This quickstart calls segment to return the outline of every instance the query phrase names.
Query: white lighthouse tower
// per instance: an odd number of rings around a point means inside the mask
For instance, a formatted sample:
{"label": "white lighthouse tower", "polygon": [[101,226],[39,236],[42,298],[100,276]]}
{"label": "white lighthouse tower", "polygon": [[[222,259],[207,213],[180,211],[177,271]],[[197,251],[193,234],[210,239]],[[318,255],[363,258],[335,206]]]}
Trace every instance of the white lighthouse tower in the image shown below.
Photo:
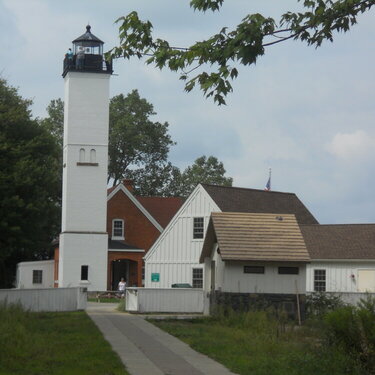
{"label": "white lighthouse tower", "polygon": [[58,287],[72,287],[81,286],[86,287],[90,290],[107,290],[107,260],[108,238],[106,229],[107,185],[109,102],[109,82],[112,71],[112,65],[103,61],[103,42],[92,34],[88,25],[84,34],[73,41],[73,54],[65,57],[63,74],[65,85],[63,166],[62,221],[62,230],[60,237],[58,275]]}

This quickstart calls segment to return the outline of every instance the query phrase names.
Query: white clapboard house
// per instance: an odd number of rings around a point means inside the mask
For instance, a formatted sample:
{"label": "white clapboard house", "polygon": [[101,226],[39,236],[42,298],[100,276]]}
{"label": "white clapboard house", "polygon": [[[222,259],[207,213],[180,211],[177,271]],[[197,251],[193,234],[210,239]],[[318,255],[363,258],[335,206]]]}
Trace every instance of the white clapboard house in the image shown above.
{"label": "white clapboard house", "polygon": [[204,291],[211,294],[210,303],[230,303],[234,308],[254,304],[259,296],[275,306],[281,306],[295,316],[299,307],[304,308],[304,303],[299,304],[297,296],[313,292],[337,293],[345,302],[355,303],[368,292],[375,293],[375,224],[348,224],[340,225],[298,224],[295,215],[279,213],[268,214],[260,213],[216,212],[211,215],[199,263],[204,264]]}
{"label": "white clapboard house", "polygon": [[306,274],[306,291],[309,292],[317,291],[345,293],[363,293],[368,292],[375,293],[375,224],[337,224],[333,225],[301,225],[301,230],[309,253],[311,258],[311,263],[307,263]]}
{"label": "white clapboard house", "polygon": [[233,187],[226,187],[211,185],[199,184],[187,199],[146,255],[145,260],[145,288],[169,288],[174,284],[189,284],[194,287],[203,288],[204,266],[198,261],[201,255],[203,243],[209,220],[212,212],[271,213],[294,214],[298,224],[318,224],[318,222],[294,193],[288,193]]}

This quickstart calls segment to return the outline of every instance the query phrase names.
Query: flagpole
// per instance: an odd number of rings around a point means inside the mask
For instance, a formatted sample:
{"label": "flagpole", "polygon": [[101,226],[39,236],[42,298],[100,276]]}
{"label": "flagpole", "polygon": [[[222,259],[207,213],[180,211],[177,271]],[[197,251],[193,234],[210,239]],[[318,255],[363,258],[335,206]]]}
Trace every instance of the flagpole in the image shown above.
{"label": "flagpole", "polygon": [[269,169],[269,183],[270,181],[269,186],[269,190],[271,190],[271,166]]}

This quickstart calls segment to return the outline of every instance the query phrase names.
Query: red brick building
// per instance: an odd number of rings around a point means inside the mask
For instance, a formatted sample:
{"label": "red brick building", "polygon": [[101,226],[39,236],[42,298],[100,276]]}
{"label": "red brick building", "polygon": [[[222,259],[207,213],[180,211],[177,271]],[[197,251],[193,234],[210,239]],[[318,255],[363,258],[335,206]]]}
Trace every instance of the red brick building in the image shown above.
{"label": "red brick building", "polygon": [[[143,258],[152,245],[166,226],[182,205],[183,201],[181,198],[171,197],[142,197],[134,195],[130,179],[124,181],[112,188],[108,189],[107,206],[108,257],[107,272],[107,290],[116,290],[121,277],[125,277],[128,286],[142,286],[143,264]],[[55,249],[55,280],[58,280],[58,268],[59,248]]]}

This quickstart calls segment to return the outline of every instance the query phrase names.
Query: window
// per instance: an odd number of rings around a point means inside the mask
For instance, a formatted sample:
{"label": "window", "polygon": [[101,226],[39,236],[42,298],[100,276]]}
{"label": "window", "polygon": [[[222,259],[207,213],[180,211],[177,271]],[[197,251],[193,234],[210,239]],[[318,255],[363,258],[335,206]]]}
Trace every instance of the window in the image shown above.
{"label": "window", "polygon": [[263,266],[244,266],[244,273],[248,273],[263,274],[265,273],[265,267]]}
{"label": "window", "polygon": [[314,291],[321,292],[325,292],[326,290],[326,270],[322,269],[315,269],[314,272]]}
{"label": "window", "polygon": [[95,163],[96,161],[96,151],[95,149],[91,149],[90,152],[90,163]]}
{"label": "window", "polygon": [[279,267],[278,269],[278,273],[281,274],[299,274],[299,268],[297,267]]}
{"label": "window", "polygon": [[203,239],[204,229],[204,218],[202,217],[195,217],[193,223],[193,239]]}
{"label": "window", "polygon": [[112,223],[112,236],[113,238],[124,239],[124,220],[120,219],[114,219]]}
{"label": "window", "polygon": [[42,274],[43,276],[43,271],[41,270],[33,270],[33,284],[42,284],[42,278],[43,280]]}
{"label": "window", "polygon": [[79,152],[79,162],[85,162],[85,149],[81,148]]}
{"label": "window", "polygon": [[192,271],[192,283],[193,288],[203,288],[203,269],[201,268],[193,268]]}
{"label": "window", "polygon": [[88,265],[82,265],[81,268],[81,280],[83,281],[87,281],[88,279]]}

